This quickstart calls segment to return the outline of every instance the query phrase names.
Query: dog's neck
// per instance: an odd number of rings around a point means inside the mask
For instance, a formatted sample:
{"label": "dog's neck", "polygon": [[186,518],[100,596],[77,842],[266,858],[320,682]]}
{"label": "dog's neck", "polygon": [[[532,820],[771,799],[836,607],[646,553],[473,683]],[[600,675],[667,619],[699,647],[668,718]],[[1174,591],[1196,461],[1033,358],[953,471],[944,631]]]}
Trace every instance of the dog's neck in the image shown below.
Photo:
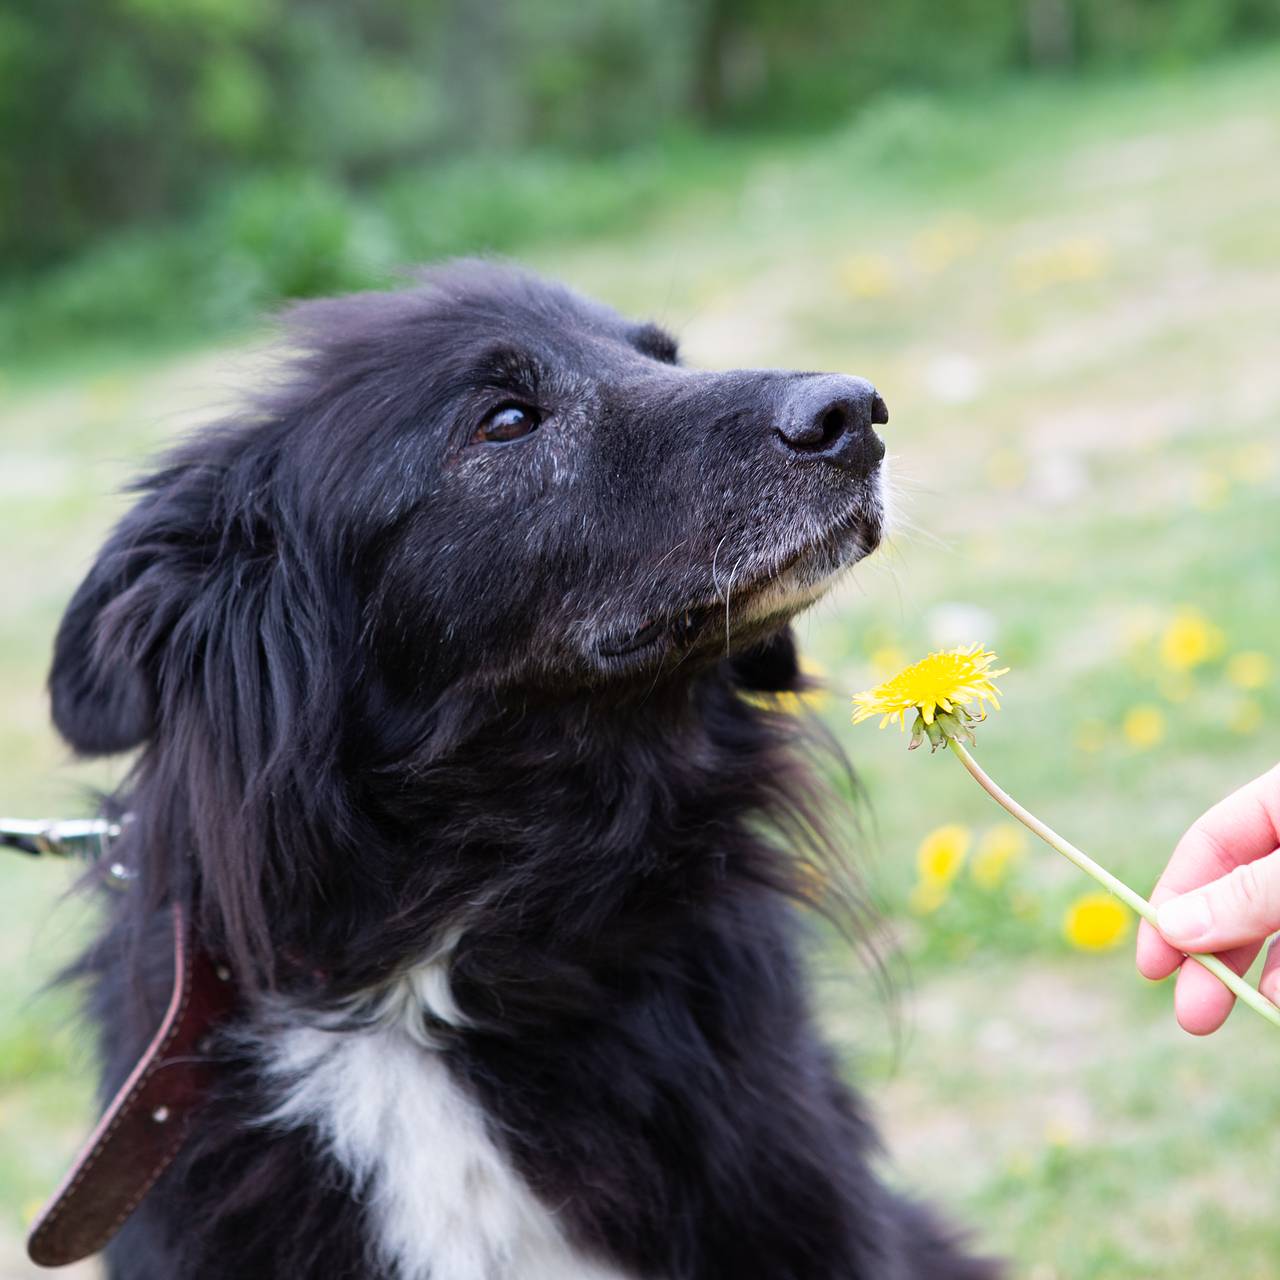
{"label": "dog's neck", "polygon": [[[679,683],[669,682],[616,698],[493,698],[474,703],[461,718],[474,728],[466,739],[432,750],[430,735],[406,719],[403,752],[375,759],[362,749],[357,730],[333,752],[335,774],[302,778],[297,789],[264,795],[252,812],[187,794],[158,764],[180,757],[169,749],[142,763],[136,790],[140,882],[130,895],[141,907],[178,897],[214,947],[222,945],[239,919],[260,922],[276,966],[268,981],[334,1003],[386,988],[448,947],[453,997],[468,1016],[545,1019],[553,1009],[570,1015],[598,998],[597,981],[649,952],[681,922],[696,921],[711,900],[749,882],[793,889],[790,860],[758,834],[761,821],[806,809],[797,831],[815,825],[807,772],[794,759],[795,718],[764,711],[747,700],[725,664]],[[237,965],[252,989],[256,974]]]}

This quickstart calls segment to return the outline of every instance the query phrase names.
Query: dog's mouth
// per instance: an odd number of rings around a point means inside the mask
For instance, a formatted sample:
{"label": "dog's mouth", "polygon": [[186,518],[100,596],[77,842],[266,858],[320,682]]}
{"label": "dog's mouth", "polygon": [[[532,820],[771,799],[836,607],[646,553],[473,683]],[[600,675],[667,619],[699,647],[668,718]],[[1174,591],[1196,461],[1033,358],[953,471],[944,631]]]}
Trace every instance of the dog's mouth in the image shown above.
{"label": "dog's mouth", "polygon": [[798,612],[823,594],[841,571],[872,552],[880,541],[880,521],[861,518],[843,524],[823,538],[779,558],[772,566],[741,583],[731,581],[722,592],[670,611],[658,611],[642,617],[640,622],[602,635],[595,647],[600,657],[617,659],[665,649],[687,654],[708,636],[724,644],[732,627],[762,625]]}

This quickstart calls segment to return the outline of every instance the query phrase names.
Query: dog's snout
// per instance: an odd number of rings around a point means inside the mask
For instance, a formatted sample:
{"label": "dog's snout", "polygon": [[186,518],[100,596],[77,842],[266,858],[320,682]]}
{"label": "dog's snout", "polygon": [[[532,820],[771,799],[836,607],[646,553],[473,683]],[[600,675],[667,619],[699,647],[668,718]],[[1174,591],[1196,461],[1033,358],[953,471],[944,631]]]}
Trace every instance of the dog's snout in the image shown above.
{"label": "dog's snout", "polygon": [[870,470],[884,458],[885,446],[872,427],[888,423],[887,406],[873,386],[864,379],[835,375],[799,379],[791,388],[781,407],[775,429],[780,442],[793,454],[850,470]]}

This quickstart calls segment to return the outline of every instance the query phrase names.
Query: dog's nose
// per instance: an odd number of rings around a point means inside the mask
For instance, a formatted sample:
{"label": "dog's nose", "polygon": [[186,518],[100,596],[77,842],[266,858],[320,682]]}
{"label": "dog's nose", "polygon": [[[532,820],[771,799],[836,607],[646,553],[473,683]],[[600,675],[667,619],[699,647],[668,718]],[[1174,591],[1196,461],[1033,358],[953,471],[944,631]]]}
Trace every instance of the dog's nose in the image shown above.
{"label": "dog's nose", "polygon": [[797,379],[782,403],[775,429],[780,442],[794,455],[853,471],[869,471],[884,458],[885,446],[872,425],[888,423],[888,412],[884,401],[871,384],[863,379],[836,374]]}

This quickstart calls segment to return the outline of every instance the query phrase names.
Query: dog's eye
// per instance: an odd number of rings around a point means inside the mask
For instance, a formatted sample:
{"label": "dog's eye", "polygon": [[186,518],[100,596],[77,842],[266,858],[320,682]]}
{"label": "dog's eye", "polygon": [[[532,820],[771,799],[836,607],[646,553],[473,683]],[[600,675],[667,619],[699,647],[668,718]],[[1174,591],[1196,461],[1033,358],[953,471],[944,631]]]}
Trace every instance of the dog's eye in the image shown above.
{"label": "dog's eye", "polygon": [[530,434],[540,425],[542,418],[540,412],[532,406],[518,403],[507,403],[496,408],[488,413],[473,436],[472,443],[500,443],[514,440]]}

